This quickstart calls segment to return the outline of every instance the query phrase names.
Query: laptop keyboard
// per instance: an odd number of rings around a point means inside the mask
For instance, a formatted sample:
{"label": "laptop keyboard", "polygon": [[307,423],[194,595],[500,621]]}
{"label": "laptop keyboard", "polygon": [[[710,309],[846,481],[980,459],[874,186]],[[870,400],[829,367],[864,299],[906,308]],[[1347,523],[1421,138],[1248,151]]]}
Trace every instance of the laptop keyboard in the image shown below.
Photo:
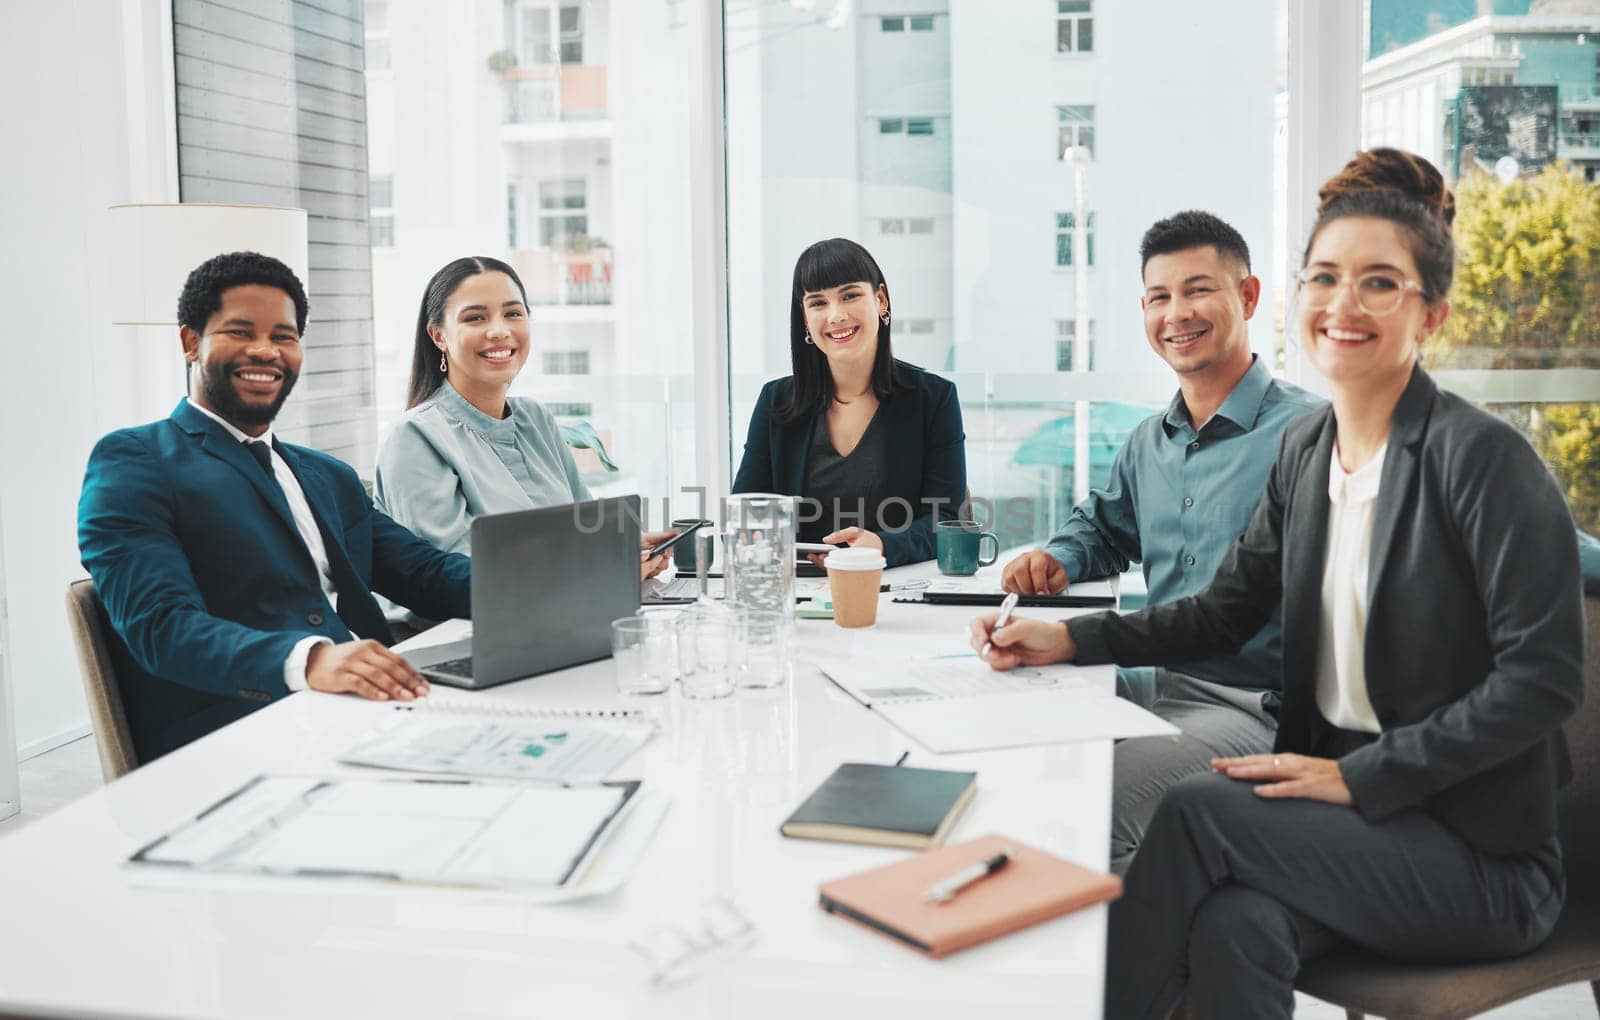
{"label": "laptop keyboard", "polygon": [[469,656],[433,664],[424,668],[424,672],[435,672],[468,679],[473,678],[473,659]]}

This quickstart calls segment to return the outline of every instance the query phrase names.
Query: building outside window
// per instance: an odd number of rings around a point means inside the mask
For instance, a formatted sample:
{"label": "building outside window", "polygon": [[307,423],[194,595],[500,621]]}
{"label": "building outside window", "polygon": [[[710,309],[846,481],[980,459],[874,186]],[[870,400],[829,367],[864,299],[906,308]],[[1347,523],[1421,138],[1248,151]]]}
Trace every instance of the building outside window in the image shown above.
{"label": "building outside window", "polygon": [[[1075,214],[1068,212],[1057,212],[1056,217],[1056,266],[1061,267],[1071,267],[1073,263],[1073,233],[1076,225]],[[1091,211],[1086,219],[1087,263],[1092,267],[1095,263],[1095,214]]]}
{"label": "building outside window", "polygon": [[906,31],[917,32],[932,32],[934,25],[934,15],[914,15],[912,16],[884,16],[879,19],[881,31],[885,33],[902,33]]}
{"label": "building outside window", "polygon": [[543,371],[550,375],[590,375],[590,352],[586,350],[556,350],[543,352],[541,357]]}
{"label": "building outside window", "polygon": [[1081,146],[1088,150],[1091,156],[1094,154],[1094,105],[1062,105],[1057,107],[1058,123],[1057,157],[1064,160],[1068,151],[1075,146]]}
{"label": "building outside window", "polygon": [[515,10],[519,64],[531,66],[555,64],[582,64],[584,60],[584,40],[582,8],[575,5],[555,5],[544,3],[522,3]]}
{"label": "building outside window", "polygon": [[539,182],[539,246],[546,249],[564,246],[572,238],[588,235],[587,186],[583,178]]}
{"label": "building outside window", "polygon": [[506,188],[506,222],[507,248],[514,249],[520,247],[520,189],[518,183],[514,181],[508,181]]}
{"label": "building outside window", "polygon": [[365,70],[371,72],[388,70],[390,66],[389,3],[385,0],[370,0],[365,4],[364,12]]}
{"label": "building outside window", "polygon": [[545,408],[555,417],[564,417],[587,418],[593,415],[593,404],[588,402],[544,402]]}
{"label": "building outside window", "polygon": [[1093,31],[1092,0],[1057,0],[1057,53],[1087,53],[1093,51]]}
{"label": "building outside window", "polygon": [[[1057,343],[1056,352],[1056,368],[1058,372],[1074,372],[1074,350],[1076,335],[1076,319],[1057,319],[1056,324]],[[1089,319],[1089,346],[1088,363],[1081,369],[1085,371],[1093,371],[1096,334],[1096,320]]]}
{"label": "building outside window", "polygon": [[393,180],[391,176],[374,176],[369,177],[370,234],[372,247],[392,247],[394,243],[394,217]]}

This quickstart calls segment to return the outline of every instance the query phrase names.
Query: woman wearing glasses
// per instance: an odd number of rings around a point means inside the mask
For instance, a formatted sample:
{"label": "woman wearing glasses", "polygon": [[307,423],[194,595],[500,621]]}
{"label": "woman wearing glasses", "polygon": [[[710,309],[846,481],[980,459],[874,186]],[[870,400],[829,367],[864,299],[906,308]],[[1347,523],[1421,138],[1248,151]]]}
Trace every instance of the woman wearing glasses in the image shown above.
{"label": "woman wearing glasses", "polygon": [[974,644],[993,639],[995,667],[1062,660],[1159,665],[1234,650],[1282,603],[1284,695],[1274,753],[1213,760],[1213,772],[1171,787],[1161,802],[1110,915],[1106,1016],[1165,1017],[1186,992],[1194,1017],[1289,1017],[1300,963],[1345,943],[1407,961],[1465,961],[1519,954],[1538,946],[1556,922],[1566,886],[1556,834],[1555,794],[1571,773],[1560,726],[1582,700],[1581,596],[1573,525],[1561,494],[1535,453],[1510,426],[1436,386],[1418,364],[1419,346],[1445,322],[1453,268],[1453,199],[1432,165],[1408,153],[1381,148],[1360,154],[1326,185],[1299,278],[1299,326],[1312,358],[1330,383],[1332,405],[1289,426],[1262,502],[1208,588],[1193,597],[1127,616],[1098,614],[1061,623],[1016,620],[992,635],[993,616],[973,621]]}

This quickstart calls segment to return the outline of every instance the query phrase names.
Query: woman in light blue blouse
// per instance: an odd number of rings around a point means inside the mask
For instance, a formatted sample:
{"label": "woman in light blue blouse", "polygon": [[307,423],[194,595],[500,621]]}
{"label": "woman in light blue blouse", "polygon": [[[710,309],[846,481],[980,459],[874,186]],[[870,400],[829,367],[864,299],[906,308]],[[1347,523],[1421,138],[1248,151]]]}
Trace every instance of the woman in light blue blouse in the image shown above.
{"label": "woman in light blue blouse", "polygon": [[[374,494],[380,510],[443,550],[470,554],[470,523],[475,516],[584,501],[590,498],[553,416],[532,398],[508,397],[508,389],[528,358],[531,333],[524,287],[511,266],[493,257],[471,257],[454,260],[433,275],[425,290],[418,317],[407,413],[385,441],[378,455]],[[641,562],[641,576],[649,577],[667,565],[665,556]],[[646,549],[670,536],[671,532],[644,535]]]}

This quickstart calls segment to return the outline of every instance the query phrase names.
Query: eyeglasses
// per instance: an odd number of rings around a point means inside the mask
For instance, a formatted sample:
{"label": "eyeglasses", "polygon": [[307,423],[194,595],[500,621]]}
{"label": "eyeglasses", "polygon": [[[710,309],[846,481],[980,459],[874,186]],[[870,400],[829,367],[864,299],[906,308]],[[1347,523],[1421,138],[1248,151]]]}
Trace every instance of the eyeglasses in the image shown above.
{"label": "eyeglasses", "polygon": [[1333,302],[1340,288],[1348,283],[1351,287],[1358,307],[1367,314],[1377,316],[1389,315],[1398,309],[1408,292],[1413,291],[1425,296],[1424,288],[1415,281],[1391,274],[1376,272],[1352,278],[1341,277],[1328,270],[1305,268],[1295,274],[1305,307],[1312,309],[1326,308]]}
{"label": "eyeglasses", "polygon": [[698,975],[717,958],[742,948],[754,941],[756,926],[730,899],[720,898],[705,903],[697,916],[684,925],[662,925],[628,943],[628,947],[645,960],[652,984],[667,985],[683,983]]}

